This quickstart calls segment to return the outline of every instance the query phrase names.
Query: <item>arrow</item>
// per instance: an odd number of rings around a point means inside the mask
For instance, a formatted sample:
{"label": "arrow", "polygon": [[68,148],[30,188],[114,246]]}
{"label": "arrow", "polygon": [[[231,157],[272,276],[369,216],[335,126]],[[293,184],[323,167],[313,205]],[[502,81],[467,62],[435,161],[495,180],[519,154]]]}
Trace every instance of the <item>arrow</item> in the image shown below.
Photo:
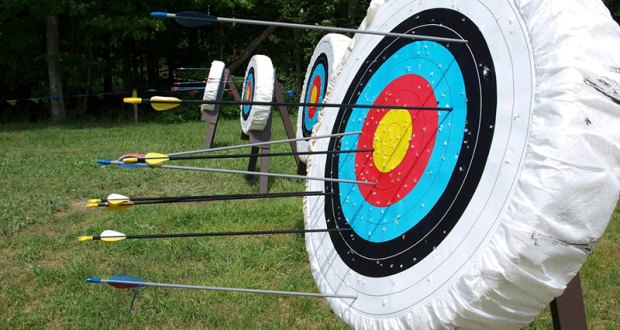
{"label": "arrow", "polygon": [[99,240],[105,243],[111,243],[121,241],[127,239],[147,239],[170,238],[201,237],[211,237],[234,236],[268,235],[295,234],[317,233],[350,231],[352,228],[344,228],[342,229],[318,229],[296,230],[264,231],[250,231],[228,232],[191,233],[171,234],[132,235],[126,235],[117,231],[109,230],[103,231],[100,236],[82,236],[78,237],[78,241],[90,241]]}
{"label": "arrow", "polygon": [[298,296],[314,297],[352,299],[357,299],[357,296],[349,295],[327,294],[299,292],[250,289],[235,288],[221,287],[201,286],[177,284],[147,282],[141,279],[125,274],[117,274],[108,279],[94,278],[87,278],[86,283],[107,283],[115,288],[122,289],[136,288],[129,310],[131,312],[134,300],[140,287],[147,286],[190,289],[202,290],[219,291],[266,294]]}
{"label": "arrow", "polygon": [[211,69],[209,68],[188,68],[180,67],[175,70],[180,71],[208,71]]}
{"label": "arrow", "polygon": [[[237,149],[248,147],[260,147],[268,145],[280,144],[305,140],[307,141],[325,138],[341,137],[345,136],[361,134],[361,131],[340,133],[318,136],[289,139],[269,141],[223,147],[207,149],[194,150],[167,154],[167,156],[177,156],[200,153],[204,153]],[[128,154],[115,161],[109,160],[98,160],[97,162],[101,165],[128,165],[123,162],[124,158],[132,157],[128,155],[138,155],[136,154]],[[145,155],[132,156],[135,157],[142,157]],[[142,166],[148,166],[146,165],[139,164]]]}
{"label": "arrow", "polygon": [[419,35],[395,33],[379,31],[364,30],[314,25],[265,21],[243,19],[219,17],[198,12],[190,11],[184,11],[176,14],[163,12],[151,12],[152,17],[174,18],[179,24],[190,28],[208,25],[218,22],[246,24],[282,27],[303,29],[318,30],[345,33],[355,33],[377,35],[399,38],[408,38],[418,40],[425,40],[439,42],[467,43],[467,40],[459,39],[438,37]]}
{"label": "arrow", "polygon": [[270,102],[248,101],[236,101],[214,100],[210,101],[204,100],[183,100],[173,97],[154,96],[150,99],[145,99],[136,97],[124,98],[124,103],[135,104],[150,104],[155,110],[162,111],[171,109],[177,107],[182,104],[210,104],[233,105],[248,105],[271,106],[292,106],[315,107],[338,107],[365,108],[382,109],[386,108],[397,109],[418,110],[439,111],[451,111],[452,107],[427,107],[400,105],[378,105],[356,104],[343,104],[321,103],[304,103],[282,102]]}
{"label": "arrow", "polygon": [[121,160],[125,163],[145,163],[151,166],[158,166],[169,160],[186,160],[209,159],[247,158],[252,157],[272,157],[283,156],[306,155],[329,154],[354,153],[373,152],[375,149],[355,149],[353,150],[336,150],[318,151],[296,152],[287,152],[263,154],[244,154],[222,155],[189,156],[171,156],[159,153],[148,153],[143,157],[127,157]]}
{"label": "arrow", "polygon": [[158,204],[169,203],[196,202],[231,200],[256,199],[275,198],[297,197],[310,196],[320,196],[333,195],[333,193],[326,193],[319,191],[306,191],[302,192],[271,193],[261,194],[240,194],[218,195],[187,196],[171,197],[148,197],[129,199],[131,198],[118,194],[110,194],[107,199],[89,199],[86,208],[105,207],[109,210],[118,210],[125,209],[134,205]]}
{"label": "arrow", "polygon": [[[251,176],[262,176],[309,180],[314,180],[332,182],[351,183],[353,184],[370,185],[374,186],[378,183],[374,182],[362,181],[321,177],[315,177],[299,175],[283,174],[279,173],[259,172],[249,171],[233,170],[199,167],[176,166],[170,165],[157,165],[150,168],[159,168],[183,170],[197,171],[216,172],[232,174],[241,174]],[[125,163],[119,161],[105,160],[98,160],[99,165],[120,165]]]}

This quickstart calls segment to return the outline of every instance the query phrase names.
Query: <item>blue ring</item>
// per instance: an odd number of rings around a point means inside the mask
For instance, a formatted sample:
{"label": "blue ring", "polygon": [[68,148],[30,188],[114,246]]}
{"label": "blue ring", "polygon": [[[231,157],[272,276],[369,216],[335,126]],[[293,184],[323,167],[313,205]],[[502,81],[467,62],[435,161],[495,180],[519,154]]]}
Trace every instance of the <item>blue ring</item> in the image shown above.
{"label": "blue ring", "polygon": [[[314,69],[312,73],[308,82],[309,84],[307,87],[305,99],[305,103],[309,103],[311,95],[312,88],[312,83],[316,76],[320,76],[321,80],[321,91],[317,102],[322,102],[324,98],[326,83],[326,71],[325,66],[320,62]],[[317,111],[313,119],[309,118],[308,113],[308,107],[304,107],[304,113],[303,111],[304,119],[304,123],[306,130],[311,131],[316,123],[318,119],[318,114],[321,109],[320,107],[317,107]]]}
{"label": "blue ring", "polygon": [[[253,72],[250,72],[246,78],[244,85],[243,94],[243,100],[241,101],[245,101],[245,94],[248,87],[248,83],[251,82],[252,84],[252,89],[256,88],[255,87],[254,77]],[[252,105],[244,105],[242,108],[244,114],[247,116],[251,110]],[[252,90],[250,101],[253,101],[254,94]]]}
{"label": "blue ring", "polygon": [[[422,177],[409,194],[391,206],[374,206],[365,201],[356,184],[344,183],[339,184],[342,211],[350,225],[358,235],[372,242],[385,242],[401,236],[421,221],[438,201],[446,188],[456,165],[463,142],[467,110],[464,78],[454,56],[442,45],[427,41],[419,41],[407,45],[399,50],[386,60],[372,76],[362,91],[357,103],[370,105],[387,85],[399,77],[408,74],[415,74],[424,78],[432,85],[439,107],[453,107],[452,112],[439,112],[437,134],[433,152]],[[355,153],[341,155],[339,159],[338,175],[340,179],[355,180]],[[344,132],[352,132],[361,130],[369,110],[354,108]],[[357,149],[357,135],[343,136],[341,150]]]}

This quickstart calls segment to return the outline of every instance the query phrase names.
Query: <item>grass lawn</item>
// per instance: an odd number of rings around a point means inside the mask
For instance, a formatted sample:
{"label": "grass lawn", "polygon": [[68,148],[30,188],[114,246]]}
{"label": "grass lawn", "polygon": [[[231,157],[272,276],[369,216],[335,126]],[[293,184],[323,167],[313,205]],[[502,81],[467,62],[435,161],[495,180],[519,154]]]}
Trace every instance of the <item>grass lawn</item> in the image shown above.
{"label": "grass lawn", "polygon": [[[108,228],[128,234],[144,234],[283,229],[303,229],[302,199],[294,198],[136,206],[122,211],[84,208],[89,198],[104,198],[113,192],[136,197],[253,193],[258,192],[258,181],[247,181],[240,175],[155,169],[124,169],[97,166],[96,159],[115,159],[124,153],[175,152],[202,148],[207,130],[207,123],[191,122],[180,124],[93,124],[4,126],[0,128],[0,240],[0,329],[96,328],[319,329],[348,329],[323,299],[146,287],[140,290],[131,314],[127,313],[134,290],[118,290],[106,285],[84,283],[87,277],[108,278],[114,274],[127,273],[147,281],[274,290],[318,292],[310,272],[303,235],[135,240],[111,244],[97,242],[77,242],[77,236],[99,234]],[[620,219],[617,211],[603,239],[594,250],[581,272],[588,322],[591,329],[617,329],[620,322],[620,243]],[[214,147],[239,144],[240,126],[238,120],[220,121]],[[180,165],[246,170],[247,159],[189,161]],[[270,192],[304,191],[304,182],[294,179],[270,178]],[[296,167],[292,156],[270,159],[270,172],[296,174]],[[553,329],[548,308],[527,328],[534,329]],[[274,139],[285,139],[285,134],[279,118],[274,118]],[[288,143],[272,147],[273,152],[291,151]]]}

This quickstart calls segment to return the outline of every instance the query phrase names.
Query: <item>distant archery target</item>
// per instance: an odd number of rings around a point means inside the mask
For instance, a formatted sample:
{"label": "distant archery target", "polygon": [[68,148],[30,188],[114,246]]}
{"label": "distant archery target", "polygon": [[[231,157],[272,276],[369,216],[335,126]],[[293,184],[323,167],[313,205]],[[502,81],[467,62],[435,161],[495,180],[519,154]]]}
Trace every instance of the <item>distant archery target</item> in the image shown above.
{"label": "distant archery target", "polygon": [[[327,91],[330,80],[334,79],[338,74],[338,67],[351,39],[345,36],[337,34],[326,34],[319,42],[312,56],[308,67],[302,92],[300,102],[305,103],[322,103]],[[319,112],[322,107],[314,106],[299,107],[297,126],[297,138],[310,137],[312,134],[312,130],[318,119]],[[297,149],[300,151],[308,151],[309,141],[303,140],[297,142]],[[304,162],[308,161],[306,155],[300,155],[300,159]]]}
{"label": "distant archery target", "polygon": [[[213,61],[210,68],[205,89],[203,96],[203,100],[208,101],[212,101],[216,100],[222,81],[224,77],[225,64],[220,61]],[[200,106],[201,111],[213,111],[215,106],[214,104],[206,104]]]}
{"label": "distant archery target", "polygon": [[[527,35],[520,28],[519,19],[511,5],[487,6],[477,0],[455,11],[450,1],[418,2],[395,1],[383,5],[369,29],[387,29],[392,32],[416,34],[467,40],[468,44],[362,36],[353,50],[335,86],[330,103],[357,103],[378,105],[372,109],[347,108],[324,112],[317,135],[362,131],[362,134],[317,141],[314,150],[347,150],[373,148],[373,153],[314,155],[309,162],[309,175],[376,182],[376,186],[309,181],[307,189],[321,189],[334,193],[334,197],[310,197],[305,200],[306,228],[352,228],[354,231],[308,236],[306,241],[314,276],[321,291],[358,295],[354,302],[335,299],[329,301],[335,312],[351,325],[364,324],[385,327],[395,320],[407,325],[407,315],[413,310],[423,309],[445,293],[468,271],[490,239],[510,198],[526,145],[533,97],[533,62]],[[448,111],[402,110],[396,105],[452,108]],[[498,22],[498,16],[511,18]]]}
{"label": "distant archery target", "polygon": [[[245,76],[242,94],[242,101],[249,102],[271,102],[273,98],[275,75],[275,71],[272,63],[268,56],[261,55],[254,55],[250,61]],[[240,110],[241,124],[243,132],[247,134],[251,131],[262,131],[266,126],[271,110],[271,106],[259,105],[241,105]]]}

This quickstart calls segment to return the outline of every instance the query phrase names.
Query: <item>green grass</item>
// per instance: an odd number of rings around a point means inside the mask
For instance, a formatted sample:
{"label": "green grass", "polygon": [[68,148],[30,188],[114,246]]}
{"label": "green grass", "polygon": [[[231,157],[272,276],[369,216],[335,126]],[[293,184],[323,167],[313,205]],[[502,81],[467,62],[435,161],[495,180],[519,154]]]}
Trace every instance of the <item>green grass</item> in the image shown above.
{"label": "green grass", "polygon": [[[207,130],[207,123],[193,122],[180,124],[121,124],[25,125],[2,127],[0,134],[0,257],[0,329],[111,328],[304,329],[347,329],[346,325],[333,314],[323,299],[152,288],[141,289],[131,314],[126,313],[134,291],[119,291],[108,286],[84,283],[86,277],[108,277],[123,272],[154,282],[168,282],[202,285],[317,292],[309,267],[302,235],[251,237],[136,240],[114,244],[75,241],[80,235],[97,235],[107,228],[131,234],[304,228],[300,198],[140,206],[122,211],[88,210],[83,207],[87,199],[104,197],[113,192],[131,196],[175,196],[179,195],[253,193],[258,191],[258,181],[247,181],[240,175],[164,170],[131,170],[98,166],[94,160],[116,158],[125,152],[158,152],[165,153],[202,148]],[[616,212],[607,232],[581,271],[588,321],[591,329],[614,329],[620,322],[620,269],[619,220]],[[221,121],[215,139],[215,147],[240,144],[238,120]],[[300,180],[271,178],[270,192],[302,191],[305,186]],[[247,168],[247,160],[194,161],[186,165],[241,169]],[[270,159],[270,171],[295,174],[296,168],[292,157],[279,157]],[[546,310],[530,325],[529,329],[552,329],[550,313]],[[278,119],[274,121],[274,139],[286,138],[283,128]],[[288,144],[273,146],[274,153],[291,150]]]}

